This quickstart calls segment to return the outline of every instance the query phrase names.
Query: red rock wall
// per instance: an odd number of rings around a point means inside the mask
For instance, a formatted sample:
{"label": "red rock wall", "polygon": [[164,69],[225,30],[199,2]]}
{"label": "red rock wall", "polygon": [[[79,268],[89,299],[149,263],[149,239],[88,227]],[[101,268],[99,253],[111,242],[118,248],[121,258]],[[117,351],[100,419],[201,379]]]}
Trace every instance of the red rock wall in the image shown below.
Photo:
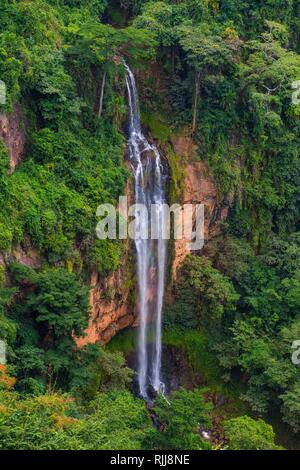
{"label": "red rock wall", "polygon": [[129,298],[130,292],[130,287],[127,282],[126,269],[121,268],[105,279],[99,280],[96,272],[91,275],[90,303],[91,313],[89,323],[85,336],[76,340],[79,347],[89,344],[98,342],[105,344],[118,332],[125,328],[133,325],[135,321],[135,313]]}
{"label": "red rock wall", "polygon": [[12,170],[19,164],[22,158],[24,152],[25,140],[25,130],[23,117],[19,106],[15,105],[14,109],[11,113],[7,114],[0,114],[0,136],[3,140],[8,149],[9,154],[10,164]]}
{"label": "red rock wall", "polygon": [[[216,235],[220,232],[220,222],[227,217],[230,202],[226,201],[220,205],[218,201],[217,187],[213,176],[204,161],[193,161],[196,149],[190,137],[181,136],[173,139],[173,145],[176,155],[186,161],[184,168],[184,177],[183,192],[181,200],[181,204],[203,204],[205,220],[204,225],[204,243],[210,238]],[[172,265],[172,278],[176,279],[177,268],[182,264],[189,252],[188,247],[189,241],[185,240],[174,240],[174,253]]]}
{"label": "red rock wall", "polygon": [[[130,326],[136,326],[136,310],[131,300],[131,292],[134,287],[133,282],[134,273],[130,261],[130,243],[126,240],[124,248],[124,256],[120,268],[115,272],[110,274],[108,277],[100,279],[96,272],[92,273],[90,281],[90,301],[91,311],[88,328],[85,336],[76,340],[79,347],[89,344],[98,342],[105,344],[118,332]],[[128,205],[131,205],[131,199],[132,189],[128,183],[125,193],[128,198]]]}

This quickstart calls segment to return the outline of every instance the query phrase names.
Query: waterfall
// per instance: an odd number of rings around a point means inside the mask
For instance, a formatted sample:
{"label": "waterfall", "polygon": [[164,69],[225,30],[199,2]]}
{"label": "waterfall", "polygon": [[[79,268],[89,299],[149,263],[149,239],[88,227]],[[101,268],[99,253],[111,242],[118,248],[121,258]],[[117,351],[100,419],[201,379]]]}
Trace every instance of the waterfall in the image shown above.
{"label": "waterfall", "polygon": [[[167,242],[163,238],[163,233],[165,222],[163,206],[166,202],[166,171],[160,153],[155,145],[149,143],[142,131],[140,119],[138,95],[134,75],[128,66],[124,64],[126,71],[126,82],[128,94],[129,116],[129,137],[128,146],[131,166],[134,174],[136,212],[135,243],[137,258],[137,268],[139,303],[139,316],[140,320],[138,348],[138,383],[140,395],[147,401],[149,386],[155,390],[163,392],[164,387],[161,376],[162,335],[161,331],[162,323],[162,315],[165,281],[165,271]],[[147,342],[148,331],[152,323],[154,327],[154,342],[149,348]],[[155,222],[155,231],[157,239],[153,240],[148,236],[151,228],[151,210],[152,218]],[[147,216],[139,217],[140,211],[137,204],[143,204],[147,209]]]}

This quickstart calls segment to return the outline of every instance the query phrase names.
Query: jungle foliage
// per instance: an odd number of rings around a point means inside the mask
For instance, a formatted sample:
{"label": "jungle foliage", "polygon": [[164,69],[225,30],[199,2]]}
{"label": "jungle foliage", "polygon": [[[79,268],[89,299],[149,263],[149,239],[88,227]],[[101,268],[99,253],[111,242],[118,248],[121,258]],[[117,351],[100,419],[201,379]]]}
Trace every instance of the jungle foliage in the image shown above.
{"label": "jungle foliage", "polygon": [[[276,449],[272,428],[262,420],[279,411],[290,432],[300,431],[300,385],[297,368],[291,361],[292,343],[299,338],[300,275],[299,190],[300,105],[292,101],[293,83],[300,79],[300,0],[239,1],[235,0],[2,0],[0,14],[0,79],[6,83],[7,99],[0,112],[10,114],[20,106],[27,143],[21,164],[12,172],[6,147],[0,140],[0,337],[7,341],[10,373],[1,367],[0,441],[3,448],[88,449],[190,448],[197,449],[210,447],[199,436],[197,425],[210,427],[211,410],[200,392],[177,391],[170,398],[171,407],[159,400],[155,409],[165,432],[156,432],[142,402],[127,392],[133,377],[121,354],[95,346],[77,349],[75,338],[85,330],[89,313],[87,285],[92,269],[103,277],[122,265],[123,244],[95,239],[96,208],[101,202],[115,203],[127,184],[128,172],[123,163],[127,116],[123,57],[137,70],[144,121],[166,148],[171,145],[171,133],[190,135],[197,149],[195,158],[204,160],[214,175],[218,190],[218,202],[233,201],[221,235],[208,243],[202,256],[188,257],[178,275],[173,304],[166,307],[165,328],[203,333],[208,337],[211,351],[222,368],[224,382],[237,374],[246,387],[243,397],[254,414],[225,421],[224,426],[229,449]],[[32,268],[22,265],[22,258],[34,260]],[[181,187],[178,170],[172,186]],[[177,169],[176,155],[172,155],[172,166]]]}

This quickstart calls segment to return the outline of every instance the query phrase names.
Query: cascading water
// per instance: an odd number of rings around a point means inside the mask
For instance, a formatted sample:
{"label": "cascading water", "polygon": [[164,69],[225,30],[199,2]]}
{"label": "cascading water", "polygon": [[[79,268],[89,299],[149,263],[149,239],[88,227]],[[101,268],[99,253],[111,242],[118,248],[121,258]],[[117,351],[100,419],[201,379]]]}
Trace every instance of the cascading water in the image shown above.
{"label": "cascading water", "polygon": [[[139,313],[140,319],[138,353],[138,382],[140,395],[147,401],[149,385],[157,392],[164,392],[164,385],[161,378],[161,368],[162,338],[161,329],[165,279],[165,272],[167,243],[163,236],[165,221],[163,206],[166,202],[166,170],[159,152],[156,146],[148,142],[142,131],[140,120],[138,96],[134,75],[128,66],[124,63],[126,70],[126,81],[128,94],[129,112],[129,139],[128,143],[131,165],[134,173],[136,214],[135,243],[137,255],[137,267],[139,298]],[[154,323],[154,341],[150,349],[147,345],[148,327]],[[153,240],[148,236],[151,228],[151,210],[157,239]],[[147,215],[141,215],[138,204],[144,205],[147,209]]]}

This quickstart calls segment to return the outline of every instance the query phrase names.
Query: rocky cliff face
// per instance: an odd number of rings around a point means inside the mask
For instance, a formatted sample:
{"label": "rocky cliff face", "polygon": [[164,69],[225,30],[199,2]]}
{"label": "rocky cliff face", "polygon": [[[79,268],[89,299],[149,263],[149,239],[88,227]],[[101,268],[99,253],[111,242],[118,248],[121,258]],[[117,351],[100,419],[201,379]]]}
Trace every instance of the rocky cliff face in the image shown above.
{"label": "rocky cliff face", "polygon": [[12,171],[19,164],[22,158],[24,152],[25,140],[25,129],[23,116],[20,107],[16,104],[12,112],[8,114],[0,114],[0,138],[2,138],[8,149],[10,164]]}
{"label": "rocky cliff face", "polygon": [[[134,303],[132,300],[132,292],[134,285],[134,272],[131,260],[131,247],[129,241],[125,241],[126,245],[124,248],[124,256],[122,264],[118,270],[105,278],[100,278],[96,272],[91,273],[90,286],[90,304],[91,310],[88,327],[85,333],[85,336],[76,340],[79,347],[89,344],[98,342],[105,344],[118,332],[130,326],[136,326],[136,311]],[[133,190],[128,183],[126,190],[129,206],[131,203],[131,195]]]}
{"label": "rocky cliff face", "polygon": [[[220,231],[220,224],[222,220],[226,219],[231,201],[231,197],[226,198],[221,204],[218,201],[217,187],[213,176],[204,162],[200,161],[193,161],[197,150],[189,136],[180,136],[173,139],[173,145],[176,155],[185,163],[183,168],[184,176],[183,193],[181,199],[181,204],[203,204],[205,220],[204,223],[204,243],[210,238],[217,235]],[[172,279],[176,279],[177,270],[189,253],[188,244],[188,240],[175,240],[174,244],[172,268]]]}
{"label": "rocky cliff face", "polygon": [[[91,286],[90,295],[91,315],[85,337],[76,339],[79,346],[98,342],[105,344],[117,333],[123,329],[132,326],[137,326],[138,322],[134,304],[131,299],[131,295],[134,288],[133,278],[134,274],[133,270],[128,269],[130,256],[129,251],[128,243],[123,266],[103,280],[98,278],[97,273],[92,274],[90,282]],[[213,177],[204,162],[192,160],[196,150],[190,137],[175,137],[172,142],[175,153],[182,161],[184,176],[183,192],[180,203],[205,204],[205,241],[220,232],[220,222],[227,217],[230,201],[219,204],[216,185]],[[174,244],[171,272],[172,281],[176,279],[176,271],[189,253],[187,240],[176,240]],[[127,189],[127,196],[133,190]]]}
{"label": "rocky cliff face", "polygon": [[105,279],[99,280],[96,272],[91,275],[90,303],[91,307],[91,313],[89,321],[89,325],[86,331],[86,335],[76,341],[79,347],[89,344],[98,342],[105,344],[119,331],[127,327],[132,326],[135,321],[135,314],[134,310],[131,306],[130,297],[130,285],[128,281],[125,268],[123,267]]}

